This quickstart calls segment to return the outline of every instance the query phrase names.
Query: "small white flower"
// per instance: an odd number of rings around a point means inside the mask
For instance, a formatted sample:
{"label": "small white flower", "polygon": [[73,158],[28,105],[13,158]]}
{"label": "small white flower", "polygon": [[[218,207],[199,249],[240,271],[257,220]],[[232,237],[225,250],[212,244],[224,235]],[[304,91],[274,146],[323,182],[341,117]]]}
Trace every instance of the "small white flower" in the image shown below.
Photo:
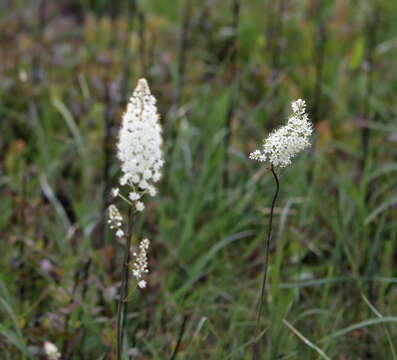
{"label": "small white flower", "polygon": [[274,166],[286,167],[291,164],[291,159],[300,151],[310,146],[309,138],[312,133],[312,125],[306,113],[306,104],[304,100],[300,99],[292,103],[293,116],[289,117],[287,124],[271,133],[264,141],[263,144],[262,149],[256,150],[250,154],[250,158],[262,162],[268,161]]}
{"label": "small white flower", "polygon": [[129,195],[130,200],[133,201],[139,200],[141,197],[141,195],[136,192],[130,192]]}
{"label": "small white flower", "polygon": [[52,343],[48,341],[47,340],[44,344],[44,351],[49,360],[59,360],[61,356],[60,351],[59,353],[57,346]]}
{"label": "small white flower", "polygon": [[124,231],[122,229],[118,229],[116,233],[116,235],[119,239],[120,238],[124,237]]}
{"label": "small white flower", "polygon": [[136,210],[140,212],[144,210],[145,206],[143,202],[139,201],[137,201],[135,205],[136,209]]}
{"label": "small white flower", "polygon": [[119,194],[119,188],[113,188],[111,191],[112,198],[113,197],[117,197]]}
{"label": "small white flower", "polygon": [[125,186],[127,183],[128,176],[127,178],[124,174],[119,180],[119,182],[121,186]]}
{"label": "small white flower", "polygon": [[148,189],[149,195],[153,197],[157,194],[157,191],[155,187],[151,186],[149,186]]}
{"label": "small white flower", "polygon": [[146,282],[145,280],[142,280],[138,282],[138,287],[141,288],[146,288],[147,283]]}

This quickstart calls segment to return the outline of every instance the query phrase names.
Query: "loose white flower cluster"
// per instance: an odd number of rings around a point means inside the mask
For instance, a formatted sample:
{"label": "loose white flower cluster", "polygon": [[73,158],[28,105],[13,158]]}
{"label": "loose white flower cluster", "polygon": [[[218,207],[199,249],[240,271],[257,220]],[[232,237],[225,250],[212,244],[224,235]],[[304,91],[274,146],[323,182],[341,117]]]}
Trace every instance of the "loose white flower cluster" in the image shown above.
{"label": "loose white flower cluster", "polygon": [[148,271],[148,259],[147,252],[150,243],[148,239],[144,239],[140,242],[139,247],[139,253],[133,253],[134,259],[135,257],[134,262],[132,266],[132,273],[133,275],[136,279],[138,283],[138,287],[143,288],[147,287],[146,286],[146,281],[142,279],[144,274],[149,272]]}
{"label": "loose white flower cluster", "polygon": [[306,104],[304,100],[299,99],[291,104],[293,113],[286,124],[273,132],[264,140],[262,148],[263,149],[257,150],[250,154],[250,158],[262,162],[269,162],[274,166],[285,167],[291,164],[291,160],[297,153],[306,148],[310,147],[310,143],[309,138],[312,133],[312,125],[306,112]]}
{"label": "loose white flower cluster", "polygon": [[61,355],[56,346],[52,343],[48,341],[47,340],[44,344],[44,350],[45,354],[49,360],[59,360],[61,357]]}
{"label": "loose white flower cluster", "polygon": [[115,230],[116,232],[116,236],[120,238],[124,237],[124,232],[122,229],[123,219],[117,207],[113,204],[108,207],[108,222],[110,229]]}
{"label": "loose white flower cluster", "polygon": [[[160,180],[161,176],[161,169],[164,163],[162,155],[162,131],[156,105],[156,99],[151,94],[147,81],[144,79],[140,79],[136,88],[134,91],[122,120],[122,124],[119,135],[118,150],[118,157],[121,162],[121,167],[123,174],[119,181],[121,186],[126,185],[132,187],[128,197],[134,205],[137,211],[141,211],[145,208],[142,199],[143,195],[148,194],[155,197],[157,191],[154,184]],[[119,189],[117,188],[112,190],[112,194],[116,196],[119,195]]]}

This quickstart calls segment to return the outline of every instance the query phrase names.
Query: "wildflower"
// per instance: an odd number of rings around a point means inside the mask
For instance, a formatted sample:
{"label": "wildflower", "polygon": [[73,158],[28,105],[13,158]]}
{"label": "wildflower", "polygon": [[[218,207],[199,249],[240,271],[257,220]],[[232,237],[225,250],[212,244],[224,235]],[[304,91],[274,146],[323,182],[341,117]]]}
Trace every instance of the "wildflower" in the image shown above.
{"label": "wildflower", "polygon": [[116,233],[116,237],[121,238],[125,236],[123,235],[125,235],[123,230],[122,229],[118,229]]}
{"label": "wildflower", "polygon": [[138,287],[141,288],[145,288],[147,284],[148,283],[144,280],[142,280],[138,282]]}
{"label": "wildflower", "polygon": [[145,206],[143,202],[139,201],[138,200],[135,204],[136,210],[140,212],[144,210]]}
{"label": "wildflower", "polygon": [[113,204],[111,204],[108,209],[108,214],[109,218],[108,221],[110,229],[114,229],[118,231],[117,232],[121,229],[123,221],[123,219],[117,207]]}
{"label": "wildflower", "polygon": [[148,192],[150,196],[155,196],[157,193],[157,189],[153,186],[149,186],[148,188]]}
{"label": "wildflower", "polygon": [[61,357],[61,355],[56,346],[52,343],[48,341],[47,340],[44,344],[44,351],[49,360],[59,360]]}
{"label": "wildflower", "polygon": [[142,211],[143,207],[138,200],[140,199],[140,192],[148,192],[151,197],[155,195],[154,184],[161,179],[161,169],[164,162],[161,148],[162,144],[162,130],[159,121],[159,117],[156,106],[156,100],[151,94],[147,81],[140,78],[127,107],[127,110],[123,116],[119,137],[118,146],[118,157],[121,162],[121,167],[123,174],[120,180],[120,184],[131,186],[133,189],[129,196],[131,201],[137,201],[136,208],[138,211]]}
{"label": "wildflower", "polygon": [[131,201],[135,201],[140,199],[141,197],[141,195],[136,192],[130,192],[129,197]]}
{"label": "wildflower", "polygon": [[300,99],[298,99],[298,100],[292,103],[291,106],[294,114],[301,115],[302,115],[305,113],[306,109],[306,103],[304,100]]}
{"label": "wildflower", "polygon": [[139,253],[133,253],[134,259],[135,257],[134,262],[132,266],[132,273],[138,282],[138,287],[142,288],[146,287],[146,281],[142,279],[143,275],[148,272],[148,267],[147,252],[150,243],[148,239],[144,239],[140,242],[139,247]]}
{"label": "wildflower", "polygon": [[306,104],[304,100],[299,99],[291,104],[293,115],[288,119],[287,124],[271,133],[264,141],[261,150],[256,150],[250,154],[250,158],[262,162],[269,162],[274,166],[285,167],[291,164],[291,159],[299,152],[310,146],[309,138],[312,133],[312,125],[306,112]]}
{"label": "wildflower", "polygon": [[112,198],[113,196],[114,198],[118,196],[119,194],[119,190],[120,192],[119,188],[113,188],[111,191]]}

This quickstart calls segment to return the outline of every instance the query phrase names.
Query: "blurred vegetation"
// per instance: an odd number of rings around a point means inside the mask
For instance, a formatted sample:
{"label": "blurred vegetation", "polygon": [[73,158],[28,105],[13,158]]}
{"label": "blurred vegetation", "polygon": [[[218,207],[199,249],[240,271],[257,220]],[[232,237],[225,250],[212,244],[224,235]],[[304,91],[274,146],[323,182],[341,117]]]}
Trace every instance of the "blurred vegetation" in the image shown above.
{"label": "blurred vegetation", "polygon": [[0,231],[2,242],[0,260],[0,359],[44,359],[41,348],[44,341],[54,341],[66,359],[114,359],[116,290],[120,280],[122,253],[103,221],[110,188],[117,183],[119,165],[113,151],[123,108],[139,77],[147,77],[159,104],[164,127],[166,167],[159,194],[138,221],[135,242],[147,235],[152,241],[149,287],[136,295],[129,304],[127,350],[133,359],[168,359],[173,352],[184,317],[187,321],[177,359],[249,359],[255,324],[255,311],[264,257],[263,247],[274,183],[264,167],[246,158],[272,128],[284,123],[290,101],[304,97],[315,124],[315,145],[281,173],[281,193],[276,210],[274,239],[271,248],[269,294],[263,322],[262,359],[319,359],[319,353],[296,336],[283,319],[332,359],[396,359],[393,341],[397,336],[397,176],[397,21],[397,2],[388,0],[284,0],[120,1],[90,0],[3,0],[0,5]]}

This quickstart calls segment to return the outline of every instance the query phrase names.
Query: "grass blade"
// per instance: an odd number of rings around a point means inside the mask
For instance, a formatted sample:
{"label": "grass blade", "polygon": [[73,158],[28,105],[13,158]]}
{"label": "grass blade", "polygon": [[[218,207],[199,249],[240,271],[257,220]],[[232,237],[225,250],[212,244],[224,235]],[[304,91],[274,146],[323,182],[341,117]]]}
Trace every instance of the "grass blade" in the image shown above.
{"label": "grass blade", "polygon": [[330,358],[318,347],[305,337],[291,324],[285,319],[283,319],[283,323],[301,340],[308,346],[317,352],[320,356],[322,358],[326,360],[330,360]]}

